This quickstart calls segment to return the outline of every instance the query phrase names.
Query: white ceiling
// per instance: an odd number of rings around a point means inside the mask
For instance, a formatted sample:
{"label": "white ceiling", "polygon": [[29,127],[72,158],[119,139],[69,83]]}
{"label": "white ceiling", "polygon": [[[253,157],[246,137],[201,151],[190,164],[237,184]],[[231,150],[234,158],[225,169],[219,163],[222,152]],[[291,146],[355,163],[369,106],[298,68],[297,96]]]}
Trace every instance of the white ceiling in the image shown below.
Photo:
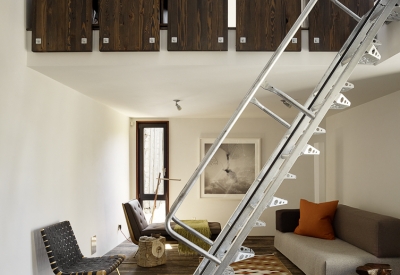
{"label": "white ceiling", "polygon": [[[231,29],[228,36],[229,50],[224,52],[167,52],[166,47],[166,31],[161,31],[161,52],[124,52],[100,53],[96,42],[92,53],[33,53],[28,50],[28,66],[37,71],[130,117],[141,118],[206,117],[230,117],[257,77],[271,56],[272,52],[236,52],[234,42],[236,33]],[[302,52],[284,53],[267,78],[270,83],[299,101],[304,102],[318,82],[334,57],[336,53],[310,53],[307,49],[308,31],[303,31]],[[352,101],[352,105],[360,104],[386,94],[400,90],[400,54],[397,55],[376,66],[358,65],[349,81],[355,84],[356,88],[345,95]],[[284,107],[277,96],[261,89],[256,96],[264,105],[283,117],[291,117],[297,114],[295,110]],[[266,115],[252,105],[245,110],[245,117],[262,117]],[[175,107],[173,99],[179,99],[182,110],[178,111]],[[98,32],[94,31],[94,41],[98,41]],[[27,39],[28,45],[31,38],[28,33]]]}

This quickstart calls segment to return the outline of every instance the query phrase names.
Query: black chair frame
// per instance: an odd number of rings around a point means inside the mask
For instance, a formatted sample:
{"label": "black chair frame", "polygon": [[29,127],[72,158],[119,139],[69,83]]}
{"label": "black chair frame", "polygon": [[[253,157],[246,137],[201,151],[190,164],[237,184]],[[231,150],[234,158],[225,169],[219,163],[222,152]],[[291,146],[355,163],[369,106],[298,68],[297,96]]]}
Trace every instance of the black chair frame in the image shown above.
{"label": "black chair frame", "polygon": [[115,270],[119,273],[118,267],[125,259],[125,255],[117,255],[85,258],[82,254],[71,226],[69,221],[65,221],[43,228],[41,231],[42,237],[53,272],[57,275],[68,275],[72,274],[77,275],[104,275],[109,274]]}

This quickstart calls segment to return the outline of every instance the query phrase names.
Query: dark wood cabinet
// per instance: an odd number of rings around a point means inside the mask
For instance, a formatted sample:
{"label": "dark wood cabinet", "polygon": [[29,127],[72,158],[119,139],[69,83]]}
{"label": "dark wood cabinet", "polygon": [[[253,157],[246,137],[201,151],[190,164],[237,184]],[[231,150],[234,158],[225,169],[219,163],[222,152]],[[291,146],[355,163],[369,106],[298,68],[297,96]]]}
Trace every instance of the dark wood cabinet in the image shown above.
{"label": "dark wood cabinet", "polygon": [[[282,41],[301,13],[301,1],[297,0],[236,0],[236,51],[275,51]],[[299,30],[287,47],[285,51],[301,51],[301,31]]]}
{"label": "dark wood cabinet", "polygon": [[159,15],[160,4],[159,0],[99,0],[99,25],[100,51],[159,51],[160,47],[160,26]]}
{"label": "dark wood cabinet", "polygon": [[228,47],[228,0],[168,0],[168,51],[227,51]]}
{"label": "dark wood cabinet", "polygon": [[[319,0],[309,15],[309,51],[339,51],[342,46],[349,36],[358,22],[338,7],[330,0]],[[355,13],[362,16],[370,10],[373,6],[373,0],[340,0],[343,4]]]}
{"label": "dark wood cabinet", "polygon": [[67,52],[92,51],[92,0],[34,0],[32,7],[33,11],[32,38],[32,52]]}

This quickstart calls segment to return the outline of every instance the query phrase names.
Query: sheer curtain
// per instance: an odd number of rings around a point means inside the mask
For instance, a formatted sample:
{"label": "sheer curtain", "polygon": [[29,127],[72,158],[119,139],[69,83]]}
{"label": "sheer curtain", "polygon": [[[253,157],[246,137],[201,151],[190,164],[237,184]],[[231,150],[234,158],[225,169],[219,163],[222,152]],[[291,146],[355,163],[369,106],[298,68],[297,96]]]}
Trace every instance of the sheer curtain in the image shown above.
{"label": "sheer curtain", "polygon": [[[162,178],[164,175],[164,128],[145,128],[144,131],[144,190],[145,194],[155,194],[157,187],[159,172]],[[165,218],[165,201],[157,201],[155,213],[153,218],[153,222],[162,222]],[[152,211],[154,202],[148,200],[143,202],[143,206],[146,218],[149,222]],[[164,194],[164,185],[162,180],[159,186],[157,194]]]}

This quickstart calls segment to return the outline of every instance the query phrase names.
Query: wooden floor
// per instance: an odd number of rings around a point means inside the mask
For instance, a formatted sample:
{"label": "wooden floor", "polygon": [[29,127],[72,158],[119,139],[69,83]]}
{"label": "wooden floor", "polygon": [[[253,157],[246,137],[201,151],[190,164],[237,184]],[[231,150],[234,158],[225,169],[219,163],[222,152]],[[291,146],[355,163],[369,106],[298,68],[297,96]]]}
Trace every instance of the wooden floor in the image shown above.
{"label": "wooden floor", "polygon": [[[172,244],[173,250],[167,250],[167,264],[150,268],[141,267],[137,266],[136,261],[134,257],[137,250],[137,246],[127,241],[126,241],[121,244],[106,254],[106,255],[121,254],[125,254],[127,257],[125,261],[120,265],[119,270],[122,275],[131,275],[129,274],[146,275],[192,275],[196,269],[199,263],[198,256],[180,256],[177,251],[177,244]],[[294,275],[304,275],[304,273],[300,270],[277,250],[273,247],[273,237],[248,237],[243,245],[252,249],[255,251],[256,255],[260,255],[274,253],[291,272]],[[115,270],[111,275],[119,275]]]}

